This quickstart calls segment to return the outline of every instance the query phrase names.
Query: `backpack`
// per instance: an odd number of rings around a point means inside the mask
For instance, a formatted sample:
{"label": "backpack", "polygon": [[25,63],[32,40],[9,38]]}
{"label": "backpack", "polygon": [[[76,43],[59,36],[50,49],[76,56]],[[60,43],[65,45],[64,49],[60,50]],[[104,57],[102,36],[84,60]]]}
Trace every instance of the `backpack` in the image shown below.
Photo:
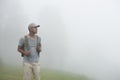
{"label": "backpack", "polygon": [[[28,40],[28,36],[26,34],[24,37],[25,41],[22,47],[23,47],[23,51],[25,46],[26,47],[28,51],[29,49],[30,51],[30,48]],[[38,40],[39,37],[36,35],[37,39],[37,43],[36,47],[37,47],[39,43]],[[24,54],[21,54],[22,57],[24,57]],[[39,53],[38,54],[39,56]]]}

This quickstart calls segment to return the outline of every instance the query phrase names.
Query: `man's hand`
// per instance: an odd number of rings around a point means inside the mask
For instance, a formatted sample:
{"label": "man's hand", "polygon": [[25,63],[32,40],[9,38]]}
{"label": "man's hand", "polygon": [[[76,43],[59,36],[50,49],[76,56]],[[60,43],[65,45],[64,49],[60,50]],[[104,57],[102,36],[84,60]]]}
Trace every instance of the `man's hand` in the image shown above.
{"label": "man's hand", "polygon": [[26,55],[24,56],[29,56],[30,55],[30,51],[28,50],[29,51],[24,51],[23,47],[22,46],[18,46],[18,50],[22,55],[22,56]]}
{"label": "man's hand", "polygon": [[30,54],[30,51],[24,51],[24,55],[27,56],[31,55]]}

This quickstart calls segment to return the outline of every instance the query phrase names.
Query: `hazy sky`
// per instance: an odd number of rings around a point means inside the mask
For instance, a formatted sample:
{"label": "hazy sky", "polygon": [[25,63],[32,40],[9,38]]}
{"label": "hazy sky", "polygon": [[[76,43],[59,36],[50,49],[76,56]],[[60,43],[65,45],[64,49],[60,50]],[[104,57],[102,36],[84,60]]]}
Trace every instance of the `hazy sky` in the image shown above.
{"label": "hazy sky", "polygon": [[42,43],[43,51],[42,51],[40,60],[41,62],[41,67],[46,67],[63,70],[69,71],[85,75],[96,79],[97,80],[119,80],[120,78],[119,73],[120,75],[120,35],[119,37],[120,31],[120,1],[118,0],[20,0],[18,1],[14,0],[8,1],[10,0],[1,0],[0,3],[0,30],[1,42],[0,40],[1,46],[0,44],[1,50],[0,48],[1,53],[0,55],[3,61],[10,64],[18,65],[22,66],[22,59],[17,51],[18,42],[21,37],[28,33],[27,27],[30,22],[34,22],[41,25],[39,29],[38,34],[42,39]]}

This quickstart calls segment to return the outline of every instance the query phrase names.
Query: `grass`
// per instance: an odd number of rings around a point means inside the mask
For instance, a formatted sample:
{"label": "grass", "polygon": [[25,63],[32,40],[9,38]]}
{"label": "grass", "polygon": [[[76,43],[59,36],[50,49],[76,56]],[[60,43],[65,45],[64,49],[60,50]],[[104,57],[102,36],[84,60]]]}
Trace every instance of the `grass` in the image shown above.
{"label": "grass", "polygon": [[[66,72],[59,71],[46,69],[42,69],[41,72],[41,80],[89,80],[87,77],[78,75],[76,74],[74,74]],[[23,77],[22,70],[23,69],[15,67],[11,67],[7,66],[8,67],[0,68],[0,80],[23,80],[22,75]]]}

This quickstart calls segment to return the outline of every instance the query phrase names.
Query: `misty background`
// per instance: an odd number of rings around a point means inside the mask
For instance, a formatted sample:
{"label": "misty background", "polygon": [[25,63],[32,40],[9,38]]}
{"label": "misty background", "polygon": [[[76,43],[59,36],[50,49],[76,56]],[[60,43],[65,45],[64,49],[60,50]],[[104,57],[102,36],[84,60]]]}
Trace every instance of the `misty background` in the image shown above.
{"label": "misty background", "polygon": [[42,40],[42,52],[40,57],[41,67],[44,68],[48,68],[62,70],[71,72],[76,73],[81,75],[85,75],[92,78],[96,80],[120,80],[120,25],[120,1],[118,0],[9,0],[0,0],[0,40],[0,61],[1,61],[7,64],[22,67],[22,58],[17,50],[18,42],[20,38],[27,34],[28,34],[28,27],[27,27],[29,23],[34,22],[41,25],[41,26],[38,30],[38,35],[41,36]]}

